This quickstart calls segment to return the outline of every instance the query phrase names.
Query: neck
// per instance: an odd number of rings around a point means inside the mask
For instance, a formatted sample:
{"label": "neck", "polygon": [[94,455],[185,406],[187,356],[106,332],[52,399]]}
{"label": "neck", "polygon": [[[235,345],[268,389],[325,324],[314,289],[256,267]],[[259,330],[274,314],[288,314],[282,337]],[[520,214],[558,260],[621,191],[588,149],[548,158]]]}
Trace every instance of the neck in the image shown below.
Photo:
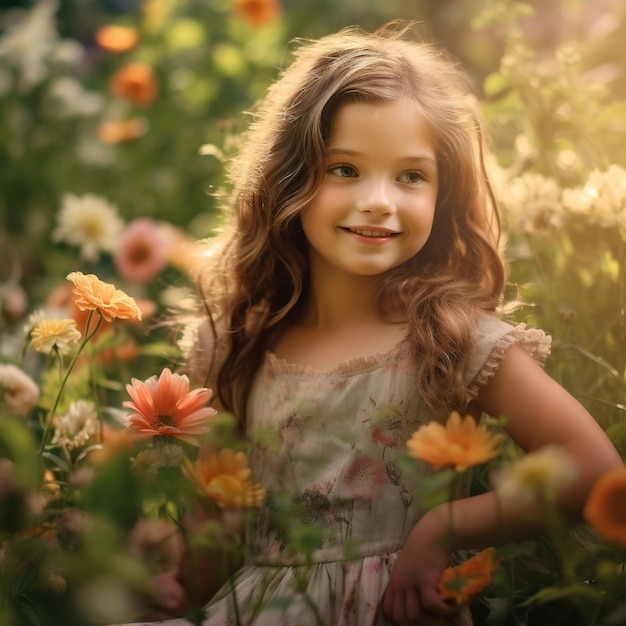
{"label": "neck", "polygon": [[341,274],[330,277],[326,276],[323,281],[316,281],[313,273],[311,283],[311,290],[302,321],[306,325],[329,329],[334,329],[360,321],[370,320],[379,317],[376,305],[377,277],[371,276],[361,277]]}

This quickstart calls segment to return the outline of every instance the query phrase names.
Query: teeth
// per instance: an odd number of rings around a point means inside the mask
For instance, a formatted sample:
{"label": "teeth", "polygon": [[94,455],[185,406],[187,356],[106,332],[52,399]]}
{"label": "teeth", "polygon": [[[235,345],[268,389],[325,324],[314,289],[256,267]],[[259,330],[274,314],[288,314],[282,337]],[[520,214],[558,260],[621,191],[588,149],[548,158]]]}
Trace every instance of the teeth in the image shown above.
{"label": "teeth", "polygon": [[382,237],[392,235],[389,232],[373,231],[357,229],[352,229],[350,231],[363,236],[372,237]]}

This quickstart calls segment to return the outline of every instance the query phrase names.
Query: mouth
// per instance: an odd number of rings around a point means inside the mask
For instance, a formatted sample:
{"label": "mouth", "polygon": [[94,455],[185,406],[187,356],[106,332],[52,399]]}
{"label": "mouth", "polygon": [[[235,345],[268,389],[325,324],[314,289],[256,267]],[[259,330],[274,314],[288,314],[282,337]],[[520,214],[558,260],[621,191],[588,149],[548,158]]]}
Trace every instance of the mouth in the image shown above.
{"label": "mouth", "polygon": [[387,238],[397,236],[401,234],[396,231],[392,231],[388,229],[379,229],[356,227],[346,227],[340,226],[341,230],[358,235],[363,237],[380,238]]}

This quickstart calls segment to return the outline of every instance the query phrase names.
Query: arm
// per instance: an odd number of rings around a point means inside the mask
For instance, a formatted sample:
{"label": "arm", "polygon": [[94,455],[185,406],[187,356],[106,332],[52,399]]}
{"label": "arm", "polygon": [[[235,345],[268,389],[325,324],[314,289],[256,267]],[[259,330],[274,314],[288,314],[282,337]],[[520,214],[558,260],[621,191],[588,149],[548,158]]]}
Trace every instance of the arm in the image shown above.
{"label": "arm", "polygon": [[[578,518],[591,487],[601,474],[622,464],[622,460],[602,429],[587,411],[567,392],[547,375],[539,365],[519,346],[515,345],[507,350],[496,373],[480,391],[476,403],[480,409],[493,416],[507,416],[506,431],[525,452],[531,452],[549,444],[558,445],[568,454],[577,469],[576,489],[566,488],[557,494],[557,505],[563,514],[573,518]],[[424,516],[411,532],[392,572],[384,603],[385,612],[398,624],[427,624],[427,615],[450,616],[456,609],[438,599],[437,584],[442,571],[447,564],[447,553],[454,550],[480,548],[525,538],[541,533],[541,505],[537,502],[530,505],[513,502],[498,502],[493,491],[435,507]]]}

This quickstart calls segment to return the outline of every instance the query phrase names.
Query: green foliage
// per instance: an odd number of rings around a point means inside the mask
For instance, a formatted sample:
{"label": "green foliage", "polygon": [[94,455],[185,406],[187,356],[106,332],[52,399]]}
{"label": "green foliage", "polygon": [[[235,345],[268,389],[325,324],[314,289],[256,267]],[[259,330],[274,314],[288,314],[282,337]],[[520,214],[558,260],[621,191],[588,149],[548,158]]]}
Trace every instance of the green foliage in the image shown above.
{"label": "green foliage", "polygon": [[[107,620],[106,604],[131,613],[150,573],[142,560],[129,555],[128,532],[139,518],[165,517],[179,524],[196,502],[178,467],[157,468],[158,481],[143,481],[130,473],[131,451],[104,461],[90,481],[82,474],[99,443],[73,450],[41,447],[48,413],[54,405],[63,414],[73,399],[92,396],[102,425],[119,426],[125,384],[179,360],[180,355],[160,317],[187,297],[188,268],[173,256],[148,280],[134,282],[121,277],[115,258],[118,250],[102,248],[96,260],[85,258],[73,243],[53,238],[65,194],[92,194],[114,205],[125,228],[138,216],[171,226],[187,250],[197,238],[209,236],[221,225],[215,192],[223,182],[223,156],[234,152],[248,110],[289,58],[289,42],[295,37],[316,37],[353,23],[372,29],[395,17],[427,21],[417,29],[448,47],[481,83],[485,112],[494,140],[493,178],[502,209],[512,296],[523,301],[511,319],[544,329],[555,337],[547,370],[588,408],[626,457],[626,171],[626,47],[626,6],[620,2],[555,1],[471,0],[440,2],[397,0],[283,0],[283,14],[257,27],[236,12],[230,0],[152,0],[118,15],[94,0],[14,2],[30,12],[31,22],[6,9],[0,14],[0,362],[18,364],[38,381],[42,397],[26,419],[0,408],[0,460],[9,458],[15,471],[0,477],[0,540],[3,547],[0,574],[0,626],[96,625]],[[559,529],[557,535],[501,549],[503,564],[485,595],[473,605],[476,622],[492,626],[572,624],[583,626],[615,625],[626,621],[624,553],[588,534]],[[59,394],[67,362],[24,351],[26,316],[39,308],[71,318],[68,299],[56,293],[68,272],[80,269],[110,280],[153,309],[142,325],[116,325],[112,333],[95,338],[86,351],[90,366],[76,369]],[[302,516],[298,504],[277,493],[272,504],[273,523],[293,544],[293,551],[310,554],[323,542],[325,530]],[[143,105],[111,93],[111,78],[131,62],[145,63],[155,71],[158,95]],[[244,546],[216,514],[188,541],[199,548],[226,545],[239,556]],[[124,52],[107,52],[94,43],[96,29],[111,22],[137,30],[140,44]],[[447,501],[454,482],[453,471],[443,471],[423,483],[425,508]],[[108,144],[99,138],[102,122],[136,121],[136,136]],[[241,448],[232,420],[221,415],[213,444]],[[76,534],[60,523],[78,512],[90,515],[94,524]],[[48,493],[44,511],[32,511],[32,497]],[[475,489],[487,488],[487,476],[475,473]],[[256,433],[265,446],[277,443]],[[130,356],[119,356],[129,346],[136,348]]]}

